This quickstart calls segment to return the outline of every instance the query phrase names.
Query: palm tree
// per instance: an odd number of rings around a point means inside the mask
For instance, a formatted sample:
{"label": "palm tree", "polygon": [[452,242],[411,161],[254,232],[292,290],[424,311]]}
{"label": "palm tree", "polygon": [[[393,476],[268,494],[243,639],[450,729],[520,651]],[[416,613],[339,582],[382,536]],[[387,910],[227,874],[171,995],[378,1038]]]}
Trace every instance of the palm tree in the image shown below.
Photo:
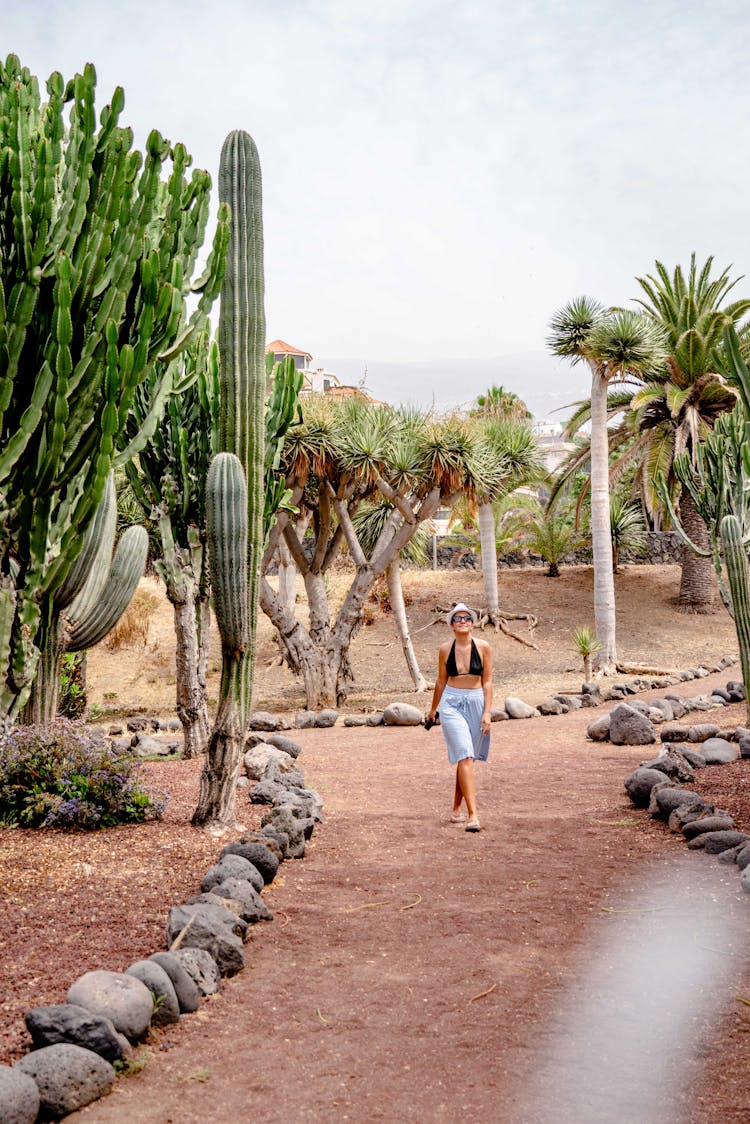
{"label": "palm tree", "polygon": [[[686,275],[678,265],[671,276],[658,260],[655,274],[637,280],[646,298],[638,301],[647,316],[664,330],[669,351],[666,366],[637,391],[631,402],[634,431],[642,438],[639,444],[644,470],[644,494],[650,512],[660,504],[655,483],[661,472],[674,496],[679,493],[680,521],[691,540],[704,551],[710,547],[708,530],[695,509],[689,491],[681,489],[673,467],[675,456],[687,452],[694,464],[697,448],[711,430],[720,414],[733,410],[738,396],[721,375],[724,327],[738,324],[740,337],[744,334],[740,323],[750,310],[750,299],[723,303],[740,278],[730,280],[728,267],[718,277],[711,279],[712,257],[708,258],[699,273],[693,253]],[[684,549],[679,601],[685,611],[709,612],[714,599],[714,577],[711,559]]]}
{"label": "palm tree", "polygon": [[483,393],[476,397],[476,407],[472,408],[471,414],[489,415],[508,421],[529,421],[532,416],[525,402],[516,394],[501,385],[493,384]]}
{"label": "palm tree", "polygon": [[615,674],[617,664],[615,602],[610,523],[609,485],[609,451],[607,427],[607,393],[611,382],[638,380],[657,374],[665,363],[667,354],[662,330],[656,322],[644,314],[625,310],[608,310],[590,298],[581,296],[562,308],[551,321],[548,344],[554,355],[588,363],[592,379],[591,402],[591,511],[594,572],[594,614],[596,634],[602,648],[596,653],[596,674]]}
{"label": "palm tree", "polygon": [[569,518],[563,515],[555,515],[548,510],[545,512],[539,511],[536,518],[532,520],[527,529],[526,544],[534,553],[540,555],[548,564],[547,577],[560,577],[559,564],[564,557],[578,548],[582,542],[582,538]]}

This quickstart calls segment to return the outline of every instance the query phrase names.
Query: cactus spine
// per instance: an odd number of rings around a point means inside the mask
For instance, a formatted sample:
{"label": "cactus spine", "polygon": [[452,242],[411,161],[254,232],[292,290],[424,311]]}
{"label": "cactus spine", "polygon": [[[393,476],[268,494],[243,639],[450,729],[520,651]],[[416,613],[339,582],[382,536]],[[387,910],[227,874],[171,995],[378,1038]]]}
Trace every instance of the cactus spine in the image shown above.
{"label": "cactus spine", "polygon": [[[237,460],[219,455],[210,469],[211,488],[218,488],[212,499],[207,498],[207,510],[214,511],[209,529],[212,577],[221,584],[214,587],[214,604],[222,642],[222,677],[218,709],[201,780],[200,797],[192,823],[220,831],[235,825],[235,788],[252,690],[260,567],[264,541],[263,522],[265,483],[265,329],[260,165],[256,146],[247,132],[235,131],[228,136],[220,152],[219,199],[230,207],[231,219],[227,267],[222,285],[218,336],[220,359],[220,448]],[[238,468],[243,472],[246,484],[244,576],[229,536],[240,532]]]}
{"label": "cactus spine", "polygon": [[748,583],[748,560],[742,540],[740,523],[735,515],[727,515],[722,519],[720,529],[732,605],[732,612],[738,641],[743,680],[748,697],[748,718],[750,721],[750,591]]}

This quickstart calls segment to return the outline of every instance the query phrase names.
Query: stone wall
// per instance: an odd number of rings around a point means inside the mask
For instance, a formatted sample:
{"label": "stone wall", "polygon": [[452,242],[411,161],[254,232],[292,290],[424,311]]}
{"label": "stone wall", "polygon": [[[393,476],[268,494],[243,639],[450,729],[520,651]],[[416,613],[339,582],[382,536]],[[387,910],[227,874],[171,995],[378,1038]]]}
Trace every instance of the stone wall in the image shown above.
{"label": "stone wall", "polygon": [[[677,535],[672,532],[649,532],[646,546],[639,552],[621,551],[620,563],[650,565],[677,564],[681,562],[683,548]],[[438,569],[480,569],[479,555],[467,545],[450,547],[437,545]],[[527,550],[518,549],[500,556],[497,563],[500,569],[548,565],[541,557]],[[562,566],[577,564],[590,565],[592,561],[591,547],[584,547],[568,556],[561,562]]]}

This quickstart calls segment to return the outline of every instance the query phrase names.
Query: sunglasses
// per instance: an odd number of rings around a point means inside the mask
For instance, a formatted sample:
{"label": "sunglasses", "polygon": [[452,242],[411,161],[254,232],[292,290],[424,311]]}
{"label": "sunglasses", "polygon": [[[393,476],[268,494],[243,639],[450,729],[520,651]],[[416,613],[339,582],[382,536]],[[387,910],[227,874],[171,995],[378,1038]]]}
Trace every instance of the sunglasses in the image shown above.
{"label": "sunglasses", "polygon": [[452,618],[452,623],[471,623],[472,619],[469,615],[457,615]]}

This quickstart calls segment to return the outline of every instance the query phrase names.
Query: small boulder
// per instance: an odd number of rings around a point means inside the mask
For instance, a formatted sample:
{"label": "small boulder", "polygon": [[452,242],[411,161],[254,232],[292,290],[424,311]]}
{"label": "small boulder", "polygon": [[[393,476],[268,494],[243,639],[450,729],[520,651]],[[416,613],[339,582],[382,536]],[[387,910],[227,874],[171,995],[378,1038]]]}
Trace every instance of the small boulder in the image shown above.
{"label": "small boulder", "polygon": [[243,755],[243,766],[246,774],[252,780],[260,781],[265,778],[270,770],[275,769],[281,775],[295,767],[293,757],[278,747],[264,742],[248,749]]}
{"label": "small boulder", "polygon": [[720,737],[713,737],[705,740],[702,744],[701,753],[705,760],[707,765],[719,765],[735,762],[740,756],[740,751],[738,745]]}
{"label": "small boulder", "polygon": [[393,702],[386,707],[383,712],[383,721],[386,726],[417,726],[422,724],[423,719],[422,712],[416,707],[406,703],[400,702]]}
{"label": "small boulder", "polygon": [[222,849],[220,858],[223,859],[226,854],[237,854],[246,859],[258,869],[264,880],[265,885],[272,882],[278,870],[279,862],[277,858],[273,853],[264,843],[254,842],[244,843],[241,841],[228,844]]}
{"label": "small boulder", "polygon": [[60,1117],[78,1110],[110,1092],[115,1080],[115,1072],[113,1066],[98,1054],[76,1045],[62,1043],[45,1047],[21,1058],[14,1067],[34,1080],[38,1090],[42,1112],[54,1117]]}
{"label": "small boulder", "polygon": [[348,715],[344,717],[343,724],[347,728],[367,726],[367,715],[363,714],[356,714],[354,715]]}
{"label": "small boulder", "polygon": [[694,770],[680,752],[669,749],[658,757],[642,763],[642,767],[648,769],[655,769],[680,782],[690,782],[694,776]]}
{"label": "small boulder", "polygon": [[263,920],[271,921],[274,917],[257,891],[246,881],[234,878],[230,878],[215,887],[213,893],[217,896],[231,899],[240,904],[241,908],[241,916],[248,924],[253,924]]}
{"label": "small boulder", "polygon": [[742,871],[740,875],[740,885],[743,891],[750,893],[750,865],[747,865]]}
{"label": "small boulder", "polygon": [[728,697],[728,701],[733,702],[740,702],[746,700],[746,690],[744,684],[740,681],[728,681],[726,685],[726,690]]}
{"label": "small boulder", "polygon": [[242,939],[236,932],[235,925],[243,925],[242,936],[246,930],[246,924],[226,910],[204,904],[191,906],[187,905],[170,908],[167,926],[167,942],[170,946],[184,932],[179,948],[204,948],[214,959],[222,976],[240,971],[244,966],[244,953]]}
{"label": "small boulder", "polygon": [[383,725],[383,712],[375,712],[367,716],[367,721],[366,723],[368,727],[375,727]]}
{"label": "small boulder", "polygon": [[316,712],[307,710],[307,711],[298,712],[295,718],[295,728],[300,729],[313,728],[316,723]]}
{"label": "small boulder", "polygon": [[195,1013],[200,1005],[200,995],[190,976],[185,970],[179,958],[173,952],[161,951],[154,954],[149,958],[162,967],[172,982],[177,998],[181,1014]]}
{"label": "small boulder", "polygon": [[541,715],[547,716],[552,715],[559,715],[567,712],[567,709],[562,702],[555,698],[550,697],[543,700],[539,703],[537,708]]}
{"label": "small boulder", "polygon": [[664,784],[664,773],[650,768],[639,767],[625,779],[624,785],[628,795],[635,807],[648,807],[652,788],[657,784]]}
{"label": "small boulder", "polygon": [[142,981],[130,975],[104,970],[96,970],[84,974],[71,985],[67,993],[67,1002],[82,1007],[95,1014],[101,1015],[111,1020],[116,1030],[132,1042],[138,1039],[148,1030],[154,1007],[151,992]]}
{"label": "small boulder", "polygon": [[603,713],[587,726],[587,736],[592,740],[598,742],[604,742],[609,740],[610,726],[610,713]]}
{"label": "small boulder", "polygon": [[612,744],[619,745],[641,745],[653,743],[656,739],[653,725],[649,718],[641,714],[628,704],[621,703],[612,710],[610,716],[610,728],[609,739]]}
{"label": "small boulder", "polygon": [[689,741],[697,743],[701,743],[706,741],[710,738],[714,738],[720,736],[720,729],[717,724],[709,723],[702,723],[689,727]]}
{"label": "small boulder", "polygon": [[700,834],[688,842],[688,847],[692,849],[703,849],[708,854],[719,854],[725,850],[732,848],[743,842],[747,842],[750,838],[747,834],[734,830],[719,830]]}
{"label": "small boulder", "polygon": [[678,807],[685,807],[695,810],[703,809],[705,804],[702,798],[692,790],[686,789],[667,781],[662,785],[654,785],[651,792],[648,810],[652,816],[667,821],[671,813]]}
{"label": "small boulder", "polygon": [[218,993],[221,985],[221,976],[215,960],[206,950],[198,948],[178,948],[174,954],[181,967],[190,978],[195,987],[201,996],[206,996]]}
{"label": "small boulder", "polygon": [[745,870],[746,867],[750,865],[750,845],[746,844],[741,844],[738,849],[735,861],[740,870]]}
{"label": "small boulder", "polygon": [[243,834],[240,839],[240,843],[261,843],[273,854],[280,864],[283,860],[283,853],[279,843],[265,831],[251,831]]}
{"label": "small boulder", "polygon": [[506,698],[504,703],[506,712],[511,719],[527,719],[539,716],[539,711],[519,698],[511,696]]}
{"label": "small boulder", "polygon": [[287,754],[292,758],[296,759],[302,751],[302,747],[300,743],[286,735],[278,733],[274,733],[266,739],[266,744],[270,745]]}
{"label": "small boulder", "polygon": [[0,1119],[3,1124],[35,1124],[40,1108],[40,1097],[39,1090],[34,1079],[19,1068],[0,1065]]}
{"label": "small boulder", "polygon": [[72,1004],[61,1004],[34,1008],[26,1013],[25,1022],[35,1049],[61,1043],[77,1045],[97,1053],[111,1063],[126,1059],[132,1052],[128,1040],[116,1030],[110,1019],[93,1013],[80,1006]]}
{"label": "small boulder", "polygon": [[264,711],[257,711],[250,715],[246,724],[248,730],[255,731],[260,731],[273,732],[279,730],[278,720],[276,716]]}
{"label": "small boulder", "polygon": [[264,878],[258,869],[249,860],[238,854],[230,853],[222,857],[220,861],[208,870],[201,884],[201,891],[206,893],[210,892],[218,885],[228,878],[238,878],[248,881],[258,893],[265,884]]}
{"label": "small boulder", "polygon": [[694,749],[689,748],[686,743],[679,743],[679,755],[684,758],[691,767],[695,770],[706,766],[706,762],[704,757]]}
{"label": "small boulder", "polygon": [[690,741],[690,731],[691,727],[674,723],[676,724],[665,724],[661,726],[659,734],[662,742],[674,742],[681,743]]}
{"label": "small boulder", "polygon": [[734,829],[734,819],[728,814],[713,813],[715,814],[698,817],[683,826],[682,833],[686,839],[690,840],[701,834],[708,832],[730,830]]}
{"label": "small boulder", "polygon": [[334,726],[339,716],[339,711],[332,708],[327,708],[320,711],[316,714],[315,723],[315,728],[330,728]]}
{"label": "small boulder", "polygon": [[497,708],[491,708],[491,722],[493,723],[508,720],[508,715],[505,709]]}
{"label": "small boulder", "polygon": [[581,708],[583,704],[581,696],[570,694],[561,693],[553,696],[554,699],[563,705],[567,707],[568,711]]}
{"label": "small boulder", "polygon": [[125,974],[132,976],[144,983],[153,996],[154,1008],[150,1025],[160,1027],[178,1023],[180,1015],[178,999],[173,985],[165,970],[156,962],[149,960],[139,960],[126,969]]}

